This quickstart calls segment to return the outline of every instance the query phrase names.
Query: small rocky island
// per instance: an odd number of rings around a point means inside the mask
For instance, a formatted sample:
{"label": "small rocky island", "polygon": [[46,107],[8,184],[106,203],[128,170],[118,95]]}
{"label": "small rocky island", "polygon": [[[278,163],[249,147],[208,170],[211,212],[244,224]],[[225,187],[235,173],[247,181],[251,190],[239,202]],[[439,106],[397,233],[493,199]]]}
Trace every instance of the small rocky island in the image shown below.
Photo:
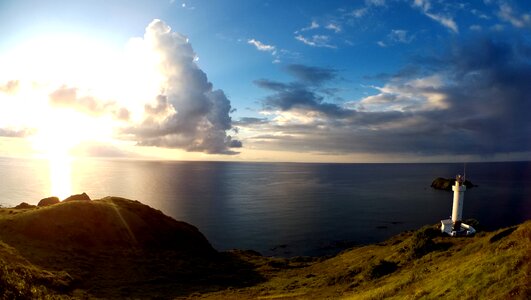
{"label": "small rocky island", "polygon": [[[451,191],[452,187],[455,183],[456,179],[454,178],[446,178],[438,177],[432,181],[431,187],[438,190],[442,190]],[[468,189],[475,187],[478,187],[478,185],[473,184],[470,180],[465,180],[463,184]]]}

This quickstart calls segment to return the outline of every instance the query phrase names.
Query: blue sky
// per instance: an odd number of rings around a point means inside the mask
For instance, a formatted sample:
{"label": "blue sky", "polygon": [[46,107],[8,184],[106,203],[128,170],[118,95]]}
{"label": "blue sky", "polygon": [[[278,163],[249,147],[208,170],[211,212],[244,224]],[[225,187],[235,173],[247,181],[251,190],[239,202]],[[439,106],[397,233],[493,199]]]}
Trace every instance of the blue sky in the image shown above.
{"label": "blue sky", "polygon": [[[158,116],[155,126],[152,116],[116,127],[112,139],[132,142],[138,146],[185,151],[177,157],[187,159],[186,153],[207,153],[204,159],[337,161],[429,161],[530,159],[530,123],[521,112],[530,108],[527,83],[530,73],[531,3],[527,1],[486,0],[453,2],[430,0],[395,1],[387,0],[343,1],[202,1],[22,1],[0,1],[0,55],[5,56],[20,45],[37,38],[55,36],[67,40],[73,36],[84,37],[120,51],[134,38],[142,38],[155,19],[186,38],[195,56],[192,63],[212,86],[199,91],[179,91],[170,85],[160,89],[146,103],[166,105],[173,113]],[[1,133],[9,138],[26,137],[39,130],[28,125],[3,123]],[[51,96],[41,101],[81,108],[91,99],[92,103],[104,103],[95,95],[77,96],[59,101]],[[11,78],[5,70],[0,82],[6,103],[14,95],[7,92],[9,82],[23,86],[21,78]],[[184,112],[199,113],[190,107],[205,101],[204,115],[182,119]],[[59,80],[52,89],[64,91],[81,91],[75,83],[61,84]],[[121,109],[133,113],[126,99],[114,99],[104,101],[123,104]],[[182,100],[184,94],[205,96],[207,100]],[[208,121],[214,129],[207,132],[197,129]],[[171,64],[180,71],[183,60],[169,60]],[[223,96],[211,96],[211,91],[222,90]],[[164,51],[187,51],[173,47]],[[171,152],[165,152],[165,158],[172,157]],[[216,141],[205,141],[215,135]],[[171,96],[170,90],[181,95]]]}

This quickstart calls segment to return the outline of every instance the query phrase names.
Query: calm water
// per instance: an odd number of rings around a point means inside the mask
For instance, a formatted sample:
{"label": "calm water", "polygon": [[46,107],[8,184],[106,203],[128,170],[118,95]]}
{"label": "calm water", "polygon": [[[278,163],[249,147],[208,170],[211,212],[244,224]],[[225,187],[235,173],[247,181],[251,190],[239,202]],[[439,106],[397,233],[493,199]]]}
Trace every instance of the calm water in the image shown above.
{"label": "calm water", "polygon": [[[35,204],[42,198],[51,194],[88,193],[93,199],[111,195],[135,199],[156,208],[173,217],[190,223],[198,227],[218,250],[235,248],[256,250],[267,255],[317,255],[337,253],[342,247],[381,241],[402,231],[436,223],[451,214],[452,193],[430,189],[432,179],[439,176],[452,177],[463,171],[463,164],[305,164],[206,162],[155,162],[98,160],[51,163],[47,161],[0,158],[0,202],[4,205],[15,205],[23,201]],[[463,218],[476,218],[487,230],[515,224],[531,218],[531,162],[512,163],[483,163],[467,164],[467,178],[480,187],[466,191]]]}

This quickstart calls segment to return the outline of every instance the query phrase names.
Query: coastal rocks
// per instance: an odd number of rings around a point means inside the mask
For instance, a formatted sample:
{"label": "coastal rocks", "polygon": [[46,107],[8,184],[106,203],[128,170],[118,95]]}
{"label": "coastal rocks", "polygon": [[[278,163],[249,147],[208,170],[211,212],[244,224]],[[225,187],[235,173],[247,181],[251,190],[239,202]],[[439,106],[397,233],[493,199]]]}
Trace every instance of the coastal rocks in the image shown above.
{"label": "coastal rocks", "polygon": [[85,193],[81,193],[83,194],[78,194],[72,195],[62,201],[63,202],[68,202],[78,200],[90,201],[91,200],[89,196]]}
{"label": "coastal rocks", "polygon": [[40,200],[37,206],[41,207],[53,205],[59,203],[60,203],[59,198],[55,197],[48,197]]}
{"label": "coastal rocks", "polygon": [[26,209],[33,208],[37,207],[35,205],[31,205],[25,202],[23,202],[13,208],[18,209]]}
{"label": "coastal rocks", "polygon": [[[442,190],[451,191],[456,179],[454,178],[445,178],[439,177],[435,179],[434,179],[431,185],[431,187],[435,189]],[[469,189],[473,187],[477,187],[477,185],[475,185],[471,182],[469,180],[465,180],[464,185],[465,185],[467,189]]]}

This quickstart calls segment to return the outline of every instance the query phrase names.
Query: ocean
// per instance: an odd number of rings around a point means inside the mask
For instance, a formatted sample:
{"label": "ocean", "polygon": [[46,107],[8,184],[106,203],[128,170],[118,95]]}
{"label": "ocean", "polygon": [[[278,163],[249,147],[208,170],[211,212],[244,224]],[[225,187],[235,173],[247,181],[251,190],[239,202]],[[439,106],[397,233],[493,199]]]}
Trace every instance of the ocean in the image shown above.
{"label": "ocean", "polygon": [[[213,162],[168,162],[94,159],[51,162],[47,160],[0,158],[0,205],[9,207],[24,202],[35,204],[42,198],[53,195],[64,197],[70,194],[85,192],[95,199],[111,195],[138,200],[175,218],[196,225],[217,250],[240,249],[253,249],[265,255],[289,256],[334,254],[348,247],[383,241],[393,235],[429,224],[437,223],[451,214],[452,193],[429,188],[435,177],[453,177],[464,172],[464,164],[324,164]],[[483,229],[490,230],[523,222],[531,218],[531,162],[505,162],[501,163],[466,163],[466,177],[479,187],[467,190],[465,194],[463,217],[477,219]]]}

